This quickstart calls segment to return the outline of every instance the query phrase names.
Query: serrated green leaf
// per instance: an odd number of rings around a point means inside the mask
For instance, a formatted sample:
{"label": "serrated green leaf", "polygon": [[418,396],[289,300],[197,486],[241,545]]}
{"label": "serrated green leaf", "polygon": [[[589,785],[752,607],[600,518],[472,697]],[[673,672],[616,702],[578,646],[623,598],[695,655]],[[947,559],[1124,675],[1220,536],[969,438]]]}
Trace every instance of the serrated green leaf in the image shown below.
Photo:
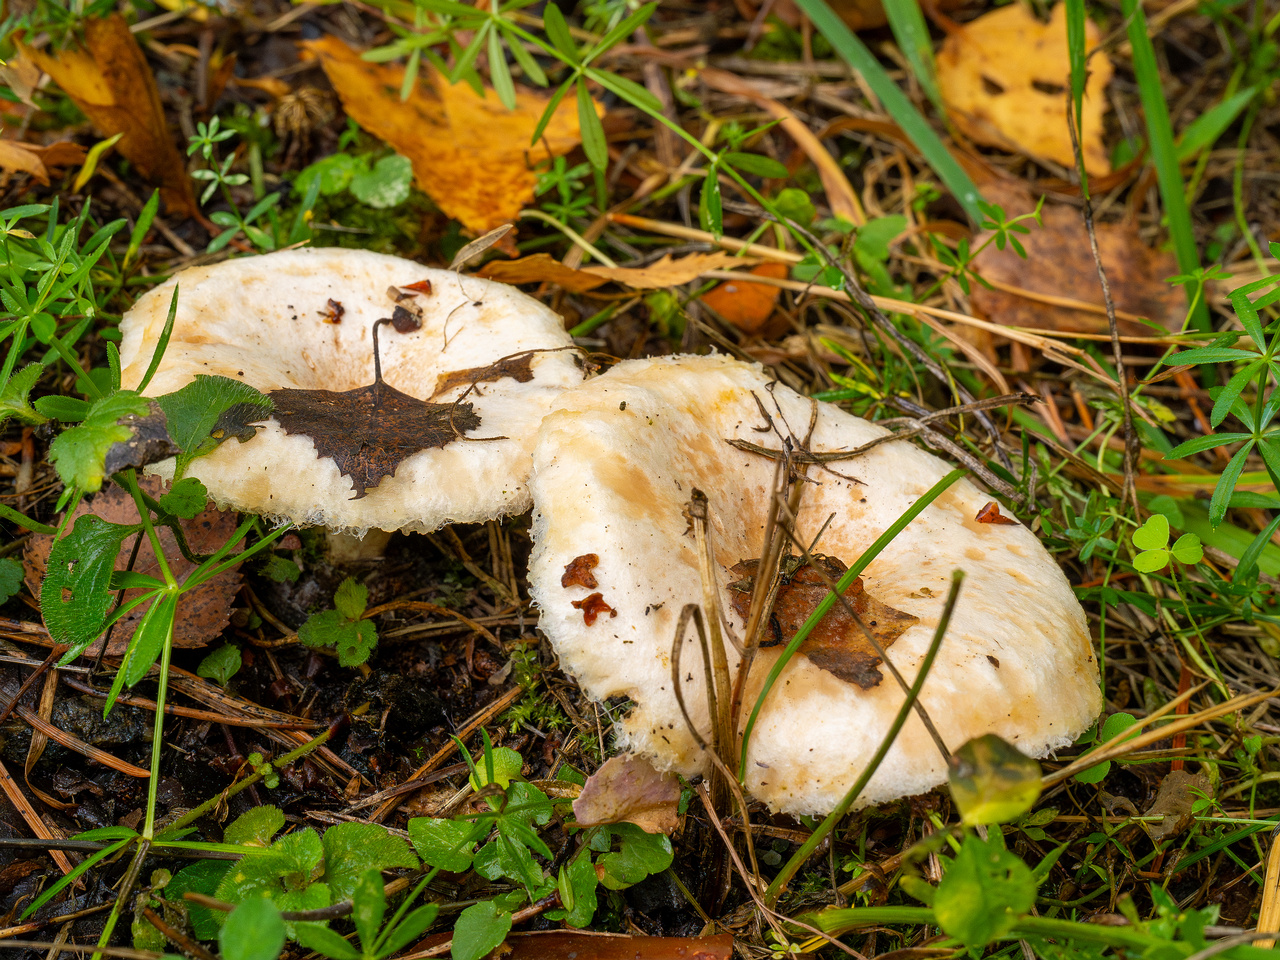
{"label": "serrated green leaf", "polygon": [[334,604],[336,611],[349,620],[358,620],[363,614],[367,606],[368,590],[366,586],[353,578],[345,578],[334,593]]}
{"label": "serrated green leaf", "polygon": [[1161,514],[1156,513],[1151,515],[1143,525],[1133,532],[1132,539],[1135,546],[1142,550],[1155,550],[1162,549],[1168,545],[1170,530],[1168,519]]}
{"label": "serrated green leaf", "polygon": [[298,640],[304,644],[313,647],[335,647],[346,631],[351,631],[352,622],[336,611],[325,611],[311,615],[298,631]]}
{"label": "serrated green leaf", "polygon": [[272,805],[264,805],[251,809],[231,823],[224,831],[224,842],[230,844],[263,847],[269,846],[272,839],[285,825],[285,816],[280,808]]}
{"label": "serrated green leaf", "polygon": [[411,842],[425,864],[453,873],[461,873],[470,869],[476,843],[470,840],[475,828],[470,822],[431,818],[411,818],[407,824]]}
{"label": "serrated green leaf", "polygon": [[[386,898],[380,870],[371,867],[359,876],[352,897],[352,920],[355,925],[362,947],[367,952],[371,952],[385,917],[386,905]],[[326,861],[328,870],[328,854]]]}
{"label": "serrated green leaf", "polygon": [[18,593],[22,586],[24,573],[23,564],[15,558],[8,557],[0,559],[0,603],[6,602]]}
{"label": "serrated green leaf", "polygon": [[388,832],[386,828],[378,824],[352,822],[335,825],[327,830],[323,839],[325,866],[324,880],[329,886],[333,896],[338,901],[351,899],[362,876],[369,870],[380,870],[398,867],[415,868],[419,866],[418,858],[404,840]]}
{"label": "serrated green leaf", "polygon": [[150,411],[150,402],[131,391],[119,391],[92,403],[84,420],[80,425],[67,429],[54,440],[49,448],[49,458],[56,466],[63,483],[86,492],[94,492],[100,489],[105,476],[104,463],[108,452],[114,444],[125,442],[133,436],[132,431],[117,422],[127,417],[145,417]]}
{"label": "serrated green leaf", "polygon": [[399,205],[408,199],[413,178],[412,162],[407,158],[398,154],[382,157],[369,171],[358,172],[351,180],[350,191],[360,202],[375,209],[390,209]]}
{"label": "serrated green leaf", "polygon": [[362,954],[337,933],[319,923],[306,921],[296,923],[293,930],[294,938],[305,948],[336,960],[360,960]]}
{"label": "serrated green leaf", "polygon": [[[511,927],[511,914],[498,908],[492,901],[486,900],[465,909],[459,916],[454,928],[452,954],[453,960],[479,960],[498,947],[504,940]],[[556,9],[554,4],[549,4],[547,10]]]}
{"label": "serrated green leaf", "polygon": [[166,417],[171,440],[184,452],[178,457],[178,477],[193,458],[212,451],[223,441],[234,436],[242,442],[252,438],[257,431],[251,424],[268,418],[273,408],[272,400],[247,384],[221,376],[197,375],[193,381],[177,391],[156,398]]}
{"label": "serrated green leaf", "polygon": [[230,868],[218,887],[216,898],[233,903],[240,903],[253,898],[268,897],[282,910],[314,909],[327,906],[331,903],[328,884],[319,881],[324,860],[323,844],[315,830],[308,828],[284,836],[271,845],[268,854],[243,857]]}
{"label": "serrated green leaf", "polygon": [[0,425],[12,417],[25,424],[36,425],[47,422],[48,417],[32,406],[28,398],[44,369],[42,364],[32,363],[13,374],[0,392]]}
{"label": "serrated green leaf", "polygon": [[241,903],[228,916],[219,934],[219,946],[223,960],[276,960],[283,948],[286,935],[284,922],[277,907],[265,898],[254,898]]}
{"label": "serrated green leaf", "polygon": [[208,501],[207,489],[201,481],[193,477],[187,477],[175,482],[169,491],[160,497],[159,502],[161,509],[182,519],[192,519],[204,510]]}
{"label": "serrated green leaf", "polygon": [[56,642],[70,645],[69,657],[76,656],[99,636],[114,599],[110,586],[114,565],[124,539],[140,530],[140,526],[113,524],[90,514],[77,519],[71,533],[54,543],[50,553],[46,575],[41,587],[41,611],[50,635]]}
{"label": "serrated green leaf", "polygon": [[1011,930],[1019,918],[1030,910],[1035,901],[1036,887],[1031,871],[1022,860],[1005,848],[1000,831],[992,831],[986,842],[974,834],[966,836],[959,852],[940,882],[935,895],[933,906],[940,927],[970,948],[981,948]]}
{"label": "serrated green leaf", "polygon": [[203,658],[197,668],[197,676],[213,680],[221,686],[226,686],[227,682],[238,672],[242,664],[240,649],[233,644],[226,644]]}

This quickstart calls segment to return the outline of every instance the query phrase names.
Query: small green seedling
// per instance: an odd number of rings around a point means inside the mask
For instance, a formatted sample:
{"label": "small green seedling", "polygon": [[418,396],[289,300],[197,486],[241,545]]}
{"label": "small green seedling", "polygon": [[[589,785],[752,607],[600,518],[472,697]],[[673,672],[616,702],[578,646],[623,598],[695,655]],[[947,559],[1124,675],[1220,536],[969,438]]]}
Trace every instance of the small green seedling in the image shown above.
{"label": "small green seedling", "polygon": [[1185,534],[1169,547],[1170,528],[1168,519],[1163,514],[1152,514],[1145,523],[1132,534],[1133,545],[1141,551],[1133,559],[1134,568],[1142,573],[1151,573],[1166,567],[1172,558],[1185,565],[1194,565],[1202,559],[1203,553],[1200,538],[1194,534]]}
{"label": "small green seedling", "polygon": [[367,606],[368,588],[351,578],[347,578],[339,586],[334,597],[335,610],[313,614],[298,631],[299,640],[310,647],[335,647],[341,665],[347,667],[357,666],[367,661],[377,643],[377,630],[372,621],[361,619]]}

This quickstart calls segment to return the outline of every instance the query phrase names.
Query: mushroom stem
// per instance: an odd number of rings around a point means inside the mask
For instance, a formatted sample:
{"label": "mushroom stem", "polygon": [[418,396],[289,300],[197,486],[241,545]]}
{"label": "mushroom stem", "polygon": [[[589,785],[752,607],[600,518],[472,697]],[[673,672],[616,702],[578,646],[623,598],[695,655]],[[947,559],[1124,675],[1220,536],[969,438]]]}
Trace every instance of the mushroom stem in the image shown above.
{"label": "mushroom stem", "polygon": [[382,556],[393,532],[374,528],[360,535],[344,531],[334,530],[326,530],[326,539],[328,558],[336,564],[350,564],[378,559]]}

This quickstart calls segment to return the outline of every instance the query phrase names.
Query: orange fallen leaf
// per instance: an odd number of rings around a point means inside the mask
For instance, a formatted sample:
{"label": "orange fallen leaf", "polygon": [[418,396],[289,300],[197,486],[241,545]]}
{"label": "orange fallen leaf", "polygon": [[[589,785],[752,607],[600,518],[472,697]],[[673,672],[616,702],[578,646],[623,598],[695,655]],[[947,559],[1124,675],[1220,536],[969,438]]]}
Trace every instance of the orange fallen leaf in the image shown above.
{"label": "orange fallen leaf", "polygon": [[537,178],[533,166],[570,151],[581,141],[575,101],[568,97],[558,106],[537,146],[531,146],[532,135],[548,101],[525,88],[516,86],[517,108],[512,112],[503,107],[492,89],[482,98],[466,83],[453,84],[433,70],[423,83],[415,85],[408,100],[401,103],[398,93],[405,75],[401,66],[363,61],[359,52],[334,37],[328,36],[301,45],[319,59],[349,116],[370,133],[382,139],[411,160],[418,186],[446,213],[477,234],[514,219],[533,197]]}
{"label": "orange fallen leaf", "polygon": [[[758,332],[772,315],[780,292],[779,287],[752,282],[745,276],[742,280],[725,281],[702,296],[701,301],[726,320],[749,334]],[[749,275],[781,279],[787,276],[787,266],[781,263],[767,262],[752,268]]]}
{"label": "orange fallen leaf", "polygon": [[513,285],[548,282],[574,293],[587,292],[608,282],[606,278],[595,276],[582,270],[566,266],[548,254],[538,253],[514,261],[494,260],[487,263],[477,272],[478,276]]}
{"label": "orange fallen leaf", "polygon": [[[1067,98],[1070,78],[1064,2],[1054,8],[1048,25],[1037,21],[1025,4],[1014,3],[975,19],[947,37],[936,57],[938,84],[954,122],[974,142],[1040,157],[1073,169],[1075,164],[1067,118]],[[1087,173],[1100,176],[1111,171],[1103,140],[1104,89],[1112,74],[1111,64],[1103,55],[1090,58],[1083,107],[1083,151]],[[1092,22],[1086,22],[1086,46],[1091,49],[1099,43],[1098,29]]]}
{"label": "orange fallen leaf", "polygon": [[118,14],[104,19],[83,20],[84,46],[70,46],[61,50],[37,50],[19,41],[19,50],[50,76],[88,118],[103,138],[124,134],[116,147],[147,181],[158,185],[169,211],[182,216],[195,215],[197,207],[185,165],[168,131],[155,80],[127,24]]}
{"label": "orange fallen leaf", "polygon": [[49,185],[49,172],[54,168],[74,166],[84,161],[85,155],[84,147],[68,142],[59,142],[45,147],[14,140],[0,139],[0,171],[29,173],[42,185]]}

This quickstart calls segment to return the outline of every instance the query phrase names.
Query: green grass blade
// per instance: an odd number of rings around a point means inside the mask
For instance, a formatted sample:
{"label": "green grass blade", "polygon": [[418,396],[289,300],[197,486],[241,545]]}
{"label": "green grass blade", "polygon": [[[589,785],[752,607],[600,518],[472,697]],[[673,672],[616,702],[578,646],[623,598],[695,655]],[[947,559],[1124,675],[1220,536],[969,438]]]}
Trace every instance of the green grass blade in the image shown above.
{"label": "green grass blade", "polygon": [[[1078,141],[1083,145],[1082,112],[1083,98],[1087,79],[1086,66],[1086,35],[1085,31],[1086,15],[1084,0],[1065,0],[1065,6],[1070,74],[1070,83],[1074,120]],[[1087,180],[1082,176],[1082,187],[1087,194]]]}
{"label": "green grass blade", "polygon": [[946,109],[937,83],[932,42],[926,22],[917,0],[884,0],[883,6],[897,44],[908,61],[917,80],[941,116],[946,116]]}
{"label": "green grass blade", "polygon": [[977,205],[982,198],[977,188],[928,123],[862,42],[831,9],[824,0],[795,0],[839,55],[855,70],[860,73],[894,120],[899,125],[945,185],[961,204],[975,223],[981,223],[984,218]]}
{"label": "green grass blade", "polygon": [[[1200,264],[1170,119],[1155,53],[1147,31],[1145,16],[1137,0],[1122,0],[1122,11],[1128,22],[1128,34],[1132,50],[1132,62],[1146,121],[1149,142],[1165,213],[1181,274],[1192,274]],[[1210,330],[1210,321],[1204,301],[1199,299],[1191,313],[1190,324],[1194,330]],[[1194,281],[1185,284],[1189,303],[1196,295]]]}

